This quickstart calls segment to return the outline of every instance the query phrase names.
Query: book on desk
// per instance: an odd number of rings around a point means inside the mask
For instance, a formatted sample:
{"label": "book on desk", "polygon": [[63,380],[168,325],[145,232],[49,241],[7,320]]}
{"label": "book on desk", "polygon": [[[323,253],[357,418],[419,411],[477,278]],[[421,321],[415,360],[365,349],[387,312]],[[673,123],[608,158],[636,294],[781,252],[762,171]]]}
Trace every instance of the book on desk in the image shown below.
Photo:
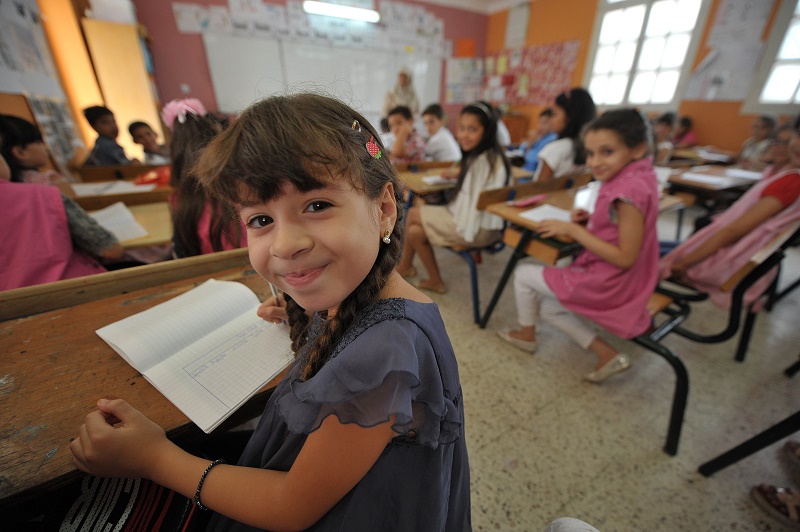
{"label": "book on desk", "polygon": [[268,323],[256,315],[259,299],[249,288],[240,283],[211,279],[195,288],[161,304],[96,330],[97,334],[168,399],[205,432],[209,433],[293,361],[287,326]]}

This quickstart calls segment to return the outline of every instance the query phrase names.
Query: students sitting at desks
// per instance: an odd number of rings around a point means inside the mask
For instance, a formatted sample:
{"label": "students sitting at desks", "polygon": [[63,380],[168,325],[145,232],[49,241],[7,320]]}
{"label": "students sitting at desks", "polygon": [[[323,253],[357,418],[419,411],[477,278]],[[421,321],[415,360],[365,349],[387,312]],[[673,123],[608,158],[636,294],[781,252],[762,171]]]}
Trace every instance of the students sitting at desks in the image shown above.
{"label": "students sitting at desks", "polygon": [[202,150],[221,130],[219,123],[209,115],[201,102],[195,99],[171,100],[162,110],[163,121],[172,131],[171,152],[172,156],[171,185],[177,191],[172,198],[174,235],[173,239],[175,256],[180,258],[239,248],[247,246],[247,238],[244,226],[232,210],[225,207],[219,200],[209,197],[200,186],[192,169]]}
{"label": "students sitting at desks", "polygon": [[[114,260],[122,258],[124,251],[112,234],[100,226],[76,204],[61,194],[58,188],[48,185],[9,182],[11,171],[4,158],[0,155],[0,223],[6,230],[0,242],[0,290],[7,290],[105,272],[107,270],[95,259],[100,258]],[[0,148],[4,142],[0,135]]]}
{"label": "students sitting at desks", "polygon": [[424,161],[425,155],[425,149],[426,145],[425,141],[415,128],[411,110],[405,106],[398,106],[390,110],[387,118],[390,129],[394,137],[391,150],[390,159],[393,164],[402,163],[411,163]]}
{"label": "students sitting at desks", "polygon": [[510,176],[510,167],[497,140],[497,119],[491,108],[480,102],[475,102],[464,107],[460,113],[457,137],[463,154],[455,188],[447,205],[424,205],[412,207],[407,214],[406,225],[406,237],[403,247],[403,255],[396,269],[406,278],[417,274],[413,264],[414,255],[418,253],[429,277],[420,281],[418,287],[444,294],[446,288],[436,261],[432,246],[486,246],[502,238],[503,221],[500,217],[476,210],[476,205],[482,191],[501,188],[507,184]]}
{"label": "students sitting at desks", "polygon": [[547,144],[539,153],[539,162],[533,180],[539,182],[546,182],[578,171],[585,162],[585,156],[581,142],[580,135],[583,126],[595,118],[596,108],[592,98],[584,88],[574,88],[569,91],[559,94],[555,99],[551,124],[552,130],[558,135],[558,139]]}
{"label": "students sitting at desks", "polygon": [[40,171],[47,165],[49,160],[48,151],[41,134],[36,126],[30,122],[19,117],[8,115],[0,115],[0,135],[4,140],[2,151],[2,155],[10,168],[12,182],[20,182],[42,184],[72,183],[73,179],[54,170]]}
{"label": "students sitting at desks", "polygon": [[[800,218],[800,134],[795,130],[791,134],[788,150],[789,164],[780,171],[758,181],[738,200],[726,210],[712,218],[711,223],[701,229],[662,258],[659,264],[660,279],[673,278],[708,294],[712,301],[725,309],[730,303],[731,292],[721,290],[723,283],[748,262],[755,252],[760,249]],[[762,277],[745,295],[745,303],[749,304],[764,291],[773,278],[773,274]],[[800,124],[799,118],[794,128]]]}
{"label": "students sitting at desks", "polygon": [[446,126],[444,113],[442,107],[438,104],[431,104],[424,109],[422,113],[423,122],[429,135],[426,144],[424,152],[426,161],[457,161],[461,159],[461,150],[454,136]]}
{"label": "students sitting at desks", "polygon": [[548,107],[541,111],[538,118],[537,129],[530,132],[527,140],[520,145],[520,149],[524,155],[524,161],[522,168],[533,171],[537,169],[539,160],[538,156],[543,147],[558,138],[558,134],[552,130],[551,122],[553,114],[552,108]]}
{"label": "students sitting at desks", "polygon": [[583,378],[597,384],[630,367],[630,360],[597,335],[579,316],[589,319],[618,336],[631,339],[650,328],[651,321],[646,305],[656,285],[658,246],[656,223],[658,215],[658,184],[648,149],[649,143],[647,122],[636,109],[620,109],[606,112],[588,126],[584,138],[589,168],[601,184],[596,205],[591,214],[581,210],[572,211],[572,221],[544,220],[538,224],[537,231],[544,238],[566,236],[581,244],[583,249],[571,264],[563,268],[527,263],[518,265],[513,279],[519,324],[519,329],[497,332],[502,339],[523,350],[533,353],[537,348],[539,316],[568,335],[583,348],[592,351],[598,358],[594,369]]}
{"label": "students sitting at desks", "polygon": [[106,166],[140,164],[138,159],[130,159],[126,156],[123,148],[115,140],[119,134],[119,130],[113,114],[106,106],[93,106],[84,109],[83,113],[88,123],[98,134],[95,144],[84,164],[88,166]]}
{"label": "students sitting at desks", "polygon": [[128,130],[134,142],[142,146],[144,154],[144,165],[165,165],[170,163],[169,150],[166,145],[158,143],[158,138],[157,134],[147,123],[140,121],[135,121],[128,126]]}
{"label": "students sitting at desks", "polygon": [[681,149],[690,148],[697,145],[697,139],[693,129],[693,122],[691,118],[687,116],[682,116],[679,121],[678,126],[672,139],[672,143],[675,149]]}
{"label": "students sitting at desks", "polygon": [[776,120],[773,116],[767,115],[761,115],[753,123],[751,127],[751,137],[745,141],[736,159],[737,166],[747,169],[758,170],[763,169],[765,165],[762,159],[766,151],[777,124]]}

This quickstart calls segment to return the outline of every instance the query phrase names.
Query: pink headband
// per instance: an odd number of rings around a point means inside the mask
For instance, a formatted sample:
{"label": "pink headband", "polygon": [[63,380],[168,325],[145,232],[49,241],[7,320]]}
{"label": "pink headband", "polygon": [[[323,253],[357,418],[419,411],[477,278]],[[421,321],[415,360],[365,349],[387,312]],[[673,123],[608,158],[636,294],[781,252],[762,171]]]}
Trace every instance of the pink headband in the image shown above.
{"label": "pink headband", "polygon": [[172,100],[163,107],[161,114],[163,120],[167,127],[172,129],[176,119],[181,123],[185,123],[187,113],[202,116],[206,116],[207,112],[203,104],[197,99],[191,97],[186,99],[180,99]]}

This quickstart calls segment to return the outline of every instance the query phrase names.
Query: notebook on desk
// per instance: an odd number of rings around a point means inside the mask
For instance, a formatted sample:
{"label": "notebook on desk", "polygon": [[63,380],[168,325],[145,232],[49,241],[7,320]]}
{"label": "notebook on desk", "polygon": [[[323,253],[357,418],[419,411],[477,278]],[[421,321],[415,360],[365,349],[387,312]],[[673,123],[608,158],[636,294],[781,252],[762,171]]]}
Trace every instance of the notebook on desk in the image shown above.
{"label": "notebook on desk", "polygon": [[212,279],[187,292],[147,310],[101,328],[95,332],[179,409],[208,434],[290,364],[293,358],[287,326],[266,322],[256,315],[259,299],[248,287],[238,282],[218,281]]}

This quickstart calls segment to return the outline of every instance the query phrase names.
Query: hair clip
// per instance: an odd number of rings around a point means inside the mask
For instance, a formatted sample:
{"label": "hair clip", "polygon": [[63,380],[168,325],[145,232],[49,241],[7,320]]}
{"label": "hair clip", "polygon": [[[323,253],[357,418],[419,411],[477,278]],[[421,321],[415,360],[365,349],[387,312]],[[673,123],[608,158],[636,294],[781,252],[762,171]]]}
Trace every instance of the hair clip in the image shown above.
{"label": "hair clip", "polygon": [[379,146],[375,141],[374,136],[371,136],[369,141],[365,145],[370,155],[376,159],[380,159],[382,156],[382,152]]}
{"label": "hair clip", "polygon": [[168,128],[172,129],[176,120],[182,124],[186,122],[187,114],[193,114],[199,116],[206,116],[207,111],[202,103],[197,99],[191,97],[186,99],[180,99],[172,100],[163,107],[161,115],[164,122]]}
{"label": "hair clip", "polygon": [[361,126],[358,120],[354,120],[351,127],[354,130],[358,130],[356,131],[361,132]]}

